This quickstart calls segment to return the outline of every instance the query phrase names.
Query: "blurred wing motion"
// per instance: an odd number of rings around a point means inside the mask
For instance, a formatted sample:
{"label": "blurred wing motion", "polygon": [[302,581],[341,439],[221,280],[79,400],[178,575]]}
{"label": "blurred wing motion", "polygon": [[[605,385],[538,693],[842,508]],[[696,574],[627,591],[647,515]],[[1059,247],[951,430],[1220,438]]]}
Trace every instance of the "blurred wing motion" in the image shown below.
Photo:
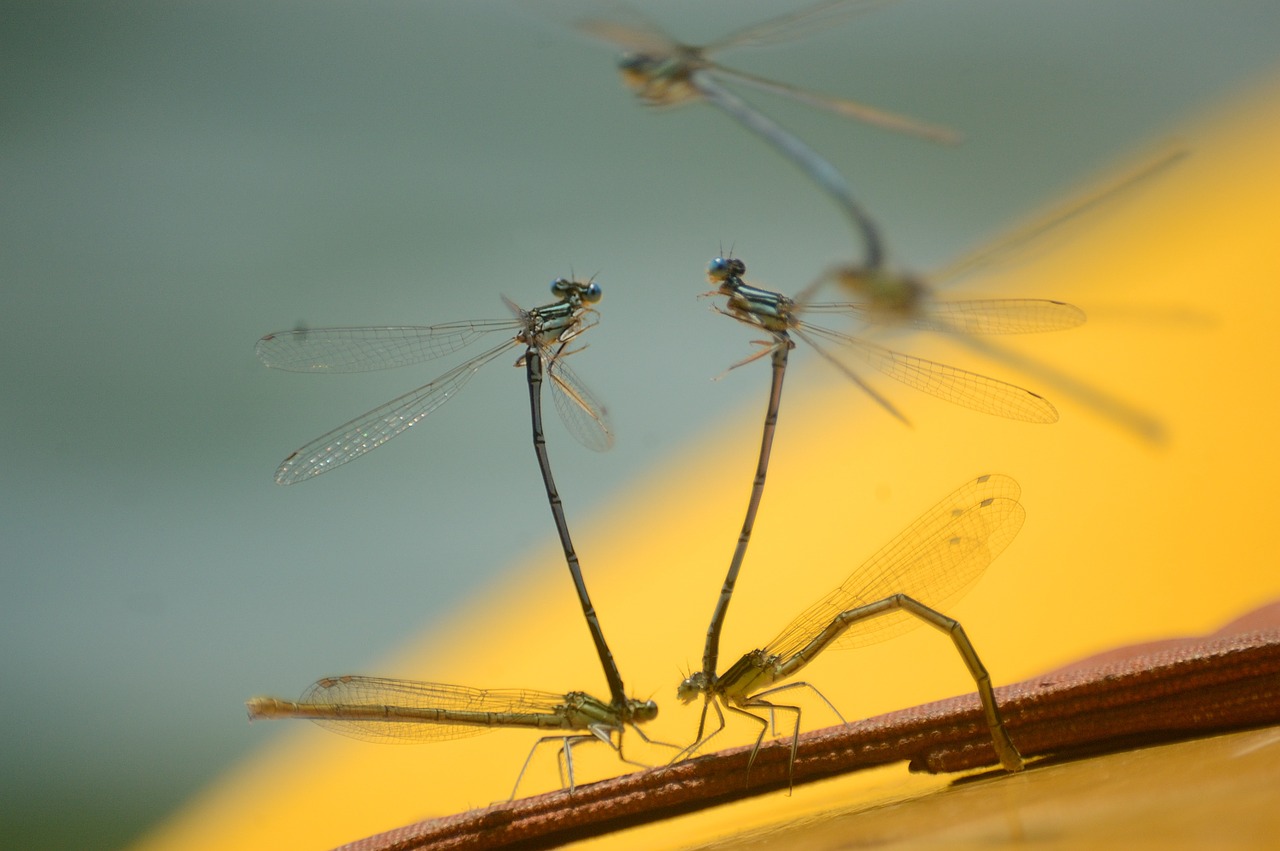
{"label": "blurred wing motion", "polygon": [[614,11],[626,19],[590,19],[579,22],[576,26],[581,32],[630,53],[637,53],[657,57],[673,56],[681,47],[657,25],[631,8],[623,7]]}
{"label": "blurred wing motion", "polygon": [[[801,89],[724,66],[710,59],[713,54],[732,48],[781,44],[814,35],[850,16],[884,6],[896,0],[833,0],[741,29],[703,46],[681,44],[635,10],[624,9],[624,20],[592,19],[579,23],[579,30],[634,55],[645,57],[654,81],[659,78],[686,83],[704,97],[742,120],[735,110],[726,106],[725,99],[702,75],[710,75],[801,102],[823,110],[892,130],[947,144],[960,142],[960,135],[952,130],[847,99]],[[686,101],[694,95],[683,85],[645,86],[646,99],[655,104],[673,104]]]}
{"label": "blurred wing motion", "polygon": [[1048,424],[1058,421],[1058,412],[1050,402],[1038,394],[1021,387],[960,368],[897,352],[856,337],[802,322],[791,330],[810,344],[825,359],[865,389],[868,388],[848,365],[817,342],[816,338],[820,338],[839,347],[840,353],[852,356],[901,383],[937,398],[986,414],[1033,423]]}
{"label": "blurred wing motion", "polygon": [[[1085,323],[1086,315],[1080,308],[1065,302],[1043,299],[984,299],[982,300],[928,301],[900,322],[905,326],[921,330],[982,335],[1036,333],[1072,329]],[[876,324],[877,309],[872,303],[811,303],[804,306],[805,313],[824,313],[849,315],[869,325]]]}
{"label": "blurred wing motion", "polygon": [[1013,263],[1021,252],[1043,247],[1042,239],[1073,221],[1121,199],[1149,180],[1163,173],[1190,155],[1190,150],[1179,143],[1156,153],[1116,178],[1068,199],[972,251],[935,270],[928,276],[933,283],[952,282],[982,269]]}
{"label": "blurred wing motion", "polygon": [[691,50],[704,57],[721,51],[742,47],[755,47],[781,44],[813,35],[844,18],[890,4],[897,0],[830,0],[772,19],[742,28],[701,47],[680,44],[653,21],[630,7],[615,7],[611,12],[612,18],[588,19],[576,25],[581,31],[629,52],[645,53],[659,58],[674,54],[680,49]]}
{"label": "blurred wing motion", "polygon": [[767,21],[747,26],[708,44],[704,49],[708,54],[740,47],[755,47],[782,44],[815,35],[848,18],[892,4],[898,0],[828,0]]}

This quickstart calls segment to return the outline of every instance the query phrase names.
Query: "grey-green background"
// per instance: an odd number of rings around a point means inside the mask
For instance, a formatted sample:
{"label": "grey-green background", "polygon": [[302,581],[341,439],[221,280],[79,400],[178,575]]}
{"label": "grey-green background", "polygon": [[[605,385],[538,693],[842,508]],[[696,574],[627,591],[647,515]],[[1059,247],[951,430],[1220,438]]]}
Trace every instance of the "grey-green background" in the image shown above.
{"label": "grey-green background", "polygon": [[[412,324],[504,316],[500,293],[526,305],[545,301],[551,277],[597,273],[605,291],[601,323],[575,368],[609,404],[619,445],[597,457],[549,425],[562,490],[580,518],[676,446],[731,416],[758,416],[758,381],[707,382],[744,351],[743,333],[698,303],[706,260],[731,244],[760,281],[791,291],[854,250],[836,209],[774,152],[708,107],[644,111],[618,84],[611,51],[572,32],[572,21],[606,9],[589,4],[411,0],[0,2],[0,410],[9,447],[0,477],[0,710],[0,844],[13,848],[118,847],[273,732],[247,726],[241,701],[252,693],[294,693],[320,674],[359,669],[519,563],[521,551],[553,541],[528,440],[522,373],[495,364],[424,425],[353,466],[292,489],[272,484],[274,465],[304,441],[450,366],[330,378],[269,373],[255,362],[252,343],[264,332],[297,325]],[[906,0],[795,43],[724,56],[728,63],[963,129],[966,145],[946,150],[753,94],[747,96],[832,158],[883,224],[897,258],[927,269],[1279,67],[1280,5],[1273,0]],[[701,42],[785,8],[782,3],[727,1],[640,5],[679,36]]]}

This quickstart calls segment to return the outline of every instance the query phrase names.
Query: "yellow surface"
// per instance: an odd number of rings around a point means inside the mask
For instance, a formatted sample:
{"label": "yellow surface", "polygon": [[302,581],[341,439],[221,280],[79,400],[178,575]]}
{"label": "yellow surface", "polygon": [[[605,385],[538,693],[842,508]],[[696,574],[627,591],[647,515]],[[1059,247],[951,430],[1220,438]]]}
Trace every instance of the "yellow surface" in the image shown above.
{"label": "yellow surface", "polygon": [[[1068,231],[1046,250],[1005,273],[962,282],[955,295],[1018,295],[1070,299],[1091,315],[1083,329],[1011,340],[1021,350],[1118,395],[1163,420],[1171,436],[1161,448],[1143,443],[1044,386],[1063,414],[1055,426],[1030,426],[973,414],[883,381],[875,381],[917,424],[903,429],[814,357],[798,358],[789,380],[765,503],[721,644],[725,664],[759,644],[938,499],[974,475],[997,470],[1019,479],[1028,516],[1020,536],[955,611],[999,684],[1014,681],[1108,646],[1209,629],[1280,594],[1274,496],[1280,470],[1276,324],[1280,306],[1280,114],[1273,108],[1280,91],[1268,90],[1183,135],[1194,154],[1170,173]],[[628,497],[589,515],[573,502],[571,482],[561,482],[594,600],[629,688],[663,706],[650,734],[673,742],[690,739],[698,712],[673,701],[680,674],[700,660],[704,629],[742,517],[769,375],[763,362],[733,376],[760,385],[759,404],[725,417],[735,425],[696,437],[670,465],[633,484]],[[520,730],[425,746],[380,746],[352,740],[301,723],[199,796],[137,847],[151,849],[314,849],[505,798],[534,737]],[[374,673],[471,685],[607,692],[557,549],[547,546],[448,622],[439,624]],[[910,635],[870,649],[822,658],[806,672],[851,719],[973,690],[946,638],[918,629]],[[775,795],[596,841],[616,847],[680,847],[814,811],[937,788],[937,778],[906,778],[905,767]],[[921,336],[904,342],[911,352],[1020,380],[956,347]],[[579,778],[598,779],[621,768],[603,747],[577,751]],[[547,754],[529,770],[527,794],[557,787],[555,762]],[[1062,797],[1060,830],[1074,830],[1074,797]],[[808,727],[832,723],[817,707],[805,716]],[[750,732],[735,727],[722,744],[744,743]]]}
{"label": "yellow surface", "polygon": [[1280,831],[1280,814],[1274,805],[1276,789],[1280,783],[1280,730],[1264,729],[1108,755],[1089,760],[1039,767],[1027,773],[964,784],[912,800],[834,801],[822,816],[728,837],[708,848],[786,848],[797,851],[858,847],[899,848],[944,846],[951,849],[1035,846],[1038,850],[1106,847],[1215,848],[1230,847],[1272,848]]}

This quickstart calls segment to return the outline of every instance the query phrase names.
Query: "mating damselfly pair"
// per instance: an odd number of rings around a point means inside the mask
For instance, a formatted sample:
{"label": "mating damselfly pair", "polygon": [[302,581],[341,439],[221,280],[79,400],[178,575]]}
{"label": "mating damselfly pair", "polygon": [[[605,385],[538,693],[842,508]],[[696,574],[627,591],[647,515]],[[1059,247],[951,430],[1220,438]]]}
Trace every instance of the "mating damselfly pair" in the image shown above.
{"label": "mating damselfly pair", "polygon": [[[657,717],[657,704],[628,697],[588,593],[547,455],[541,412],[541,388],[549,375],[560,413],[572,433],[591,448],[606,448],[613,439],[603,407],[565,362],[582,333],[593,326],[602,292],[598,284],[557,279],[551,287],[558,301],[526,311],[509,302],[511,319],[457,322],[433,326],[314,329],[278,332],[259,340],[258,355],[267,366],[311,373],[360,371],[408,365],[457,351],[489,334],[504,334],[504,340],[430,382],[327,433],[288,456],[276,473],[281,484],[305,481],[363,455],[418,423],[452,397],[479,368],[508,351],[523,349],[515,365],[525,367],[535,451],[564,554],[611,692],[607,702],[581,691],[558,693],[520,689],[495,690],[391,678],[347,675],[320,679],[297,701],[257,697],[248,703],[252,718],[307,718],[349,736],[386,741],[432,741],[469,736],[504,727],[542,730],[518,777],[514,795],[534,753],[547,741],[560,744],[570,789],[576,784],[571,748],[591,738],[609,743],[624,761],[622,733]],[[764,701],[777,687],[763,688],[793,675],[826,644],[838,645],[859,632],[861,621],[906,612],[951,632],[983,693],[1001,762],[1011,768],[1021,763],[1000,722],[985,672],[959,626],[932,609],[937,591],[949,577],[970,585],[988,562],[1004,548],[1022,520],[1012,480],[988,476],[953,496],[946,511],[936,509],[900,536],[901,542],[851,577],[823,629],[834,634],[803,653],[785,655],[770,648],[743,657],[737,666],[717,677],[714,654],[704,657],[704,671],[680,684],[679,697],[686,702],[701,692],[710,705],[749,715],[752,708],[794,709],[799,732],[799,709]],[[720,280],[728,314],[749,323],[756,315],[742,305],[744,263],[717,259],[710,274]],[[726,582],[709,646],[715,646],[733,583]],[[811,616],[787,632],[807,635],[806,645],[818,639]],[[768,454],[765,449],[750,512],[757,508]],[[789,350],[785,327],[778,326],[775,353]],[[774,423],[781,386],[780,371],[769,403]],[[705,742],[701,723],[696,741],[676,755],[689,755]],[[921,562],[920,552],[941,546],[945,550]],[[887,588],[879,579],[887,575],[899,583]],[[763,291],[750,291],[758,303]],[[782,302],[772,301],[773,316]]]}
{"label": "mating damselfly pair", "polygon": [[[802,709],[775,699],[783,692],[813,685],[789,681],[827,648],[863,646],[924,622],[949,634],[977,686],[995,761],[1012,772],[1024,765],[997,706],[989,675],[960,624],[941,611],[969,589],[1019,531],[1024,515],[1014,479],[994,473],[976,477],[935,506],[854,571],[842,585],[804,611],[772,641],[720,672],[718,644],[760,508],[791,350],[801,341],[905,423],[901,409],[861,375],[866,366],[915,389],[981,413],[1034,423],[1053,423],[1059,412],[1045,396],[1008,382],[873,343],[862,330],[893,324],[945,334],[998,359],[985,335],[1067,330],[1084,322],[1084,312],[1060,300],[1015,298],[954,300],[939,298],[932,283],[889,267],[879,229],[854,197],[848,181],[812,148],[747,104],[723,84],[739,83],[935,141],[956,141],[945,129],[729,69],[709,59],[714,51],[786,38],[845,13],[880,4],[833,2],[744,30],[704,48],[680,44],[644,24],[590,21],[582,29],[627,49],[619,70],[644,103],[662,106],[700,99],[715,105],[776,148],[837,202],[864,246],[862,261],[832,267],[791,297],[746,282],[746,263],[732,256],[713,259],[708,272],[720,312],[765,333],[760,349],[731,368],[769,357],[772,372],[763,434],[744,521],[708,625],[701,669],[684,678],[675,692],[682,703],[705,699],[696,734],[689,745],[670,745],[675,760],[692,756],[725,727],[726,712],[760,724],[747,771],[777,711],[795,713],[790,760],[795,761]],[[395,678],[348,675],[319,679],[296,701],[254,697],[248,704],[252,718],[307,718],[346,735],[382,741],[434,741],[474,735],[501,728],[527,728],[542,733],[517,776],[515,795],[535,753],[546,742],[558,746],[570,791],[575,785],[573,746],[591,740],[607,742],[625,762],[623,733],[656,719],[656,702],[629,697],[590,597],[550,464],[542,420],[542,386],[550,383],[555,407],[572,435],[590,449],[605,450],[615,441],[603,405],[567,364],[597,320],[602,288],[594,282],[557,279],[551,286],[555,301],[526,311],[507,300],[511,317],[421,326],[302,329],[269,334],[258,342],[258,356],[268,366],[298,372],[357,372],[410,365],[455,353],[478,341],[502,336],[499,342],[433,380],[315,439],[289,456],[276,471],[279,484],[299,483],[336,468],[414,427],[457,394],[484,365],[514,351],[526,374],[534,448],[558,538],[610,692],[607,701],[580,690],[487,689]],[[1152,420],[1042,369],[1040,376],[1142,435],[1155,434]],[[1045,223],[1016,231],[1004,245],[1025,240],[1088,205],[1079,204]],[[841,301],[818,300],[829,285],[841,293]],[[841,318],[860,325],[847,330],[828,327]],[[706,729],[713,708],[720,727]]]}

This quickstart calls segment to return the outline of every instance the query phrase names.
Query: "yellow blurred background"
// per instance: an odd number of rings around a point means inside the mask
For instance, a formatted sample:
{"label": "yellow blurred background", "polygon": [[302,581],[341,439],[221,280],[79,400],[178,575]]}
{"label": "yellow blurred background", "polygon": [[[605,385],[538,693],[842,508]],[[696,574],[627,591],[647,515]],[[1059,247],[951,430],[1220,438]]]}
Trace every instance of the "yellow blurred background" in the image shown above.
{"label": "yellow blurred background", "polygon": [[[1270,84],[1195,120],[1178,135],[1193,154],[1174,169],[1053,236],[1041,250],[1011,267],[966,280],[943,295],[1056,297],[1082,306],[1090,320],[1079,330],[1009,339],[1010,346],[1104,390],[1161,420],[1169,434],[1162,446],[1145,443],[1060,393],[931,336],[893,339],[904,350],[1027,385],[1056,402],[1062,418],[1055,426],[1024,426],[959,409],[868,375],[915,423],[907,429],[875,408],[847,381],[801,348],[792,360],[764,502],[722,640],[722,667],[763,642],[937,500],[976,474],[1001,471],[1019,480],[1028,517],[1021,534],[952,613],[961,620],[999,686],[1113,645],[1205,631],[1280,595],[1274,515],[1280,469],[1276,318],[1280,313],[1280,111],[1280,88]],[[677,705],[674,685],[700,662],[703,635],[745,508],[769,380],[763,360],[706,387],[714,395],[725,382],[753,383],[759,392],[607,504],[589,510],[560,482],[591,593],[629,690],[660,701],[661,715],[647,731],[657,739],[686,743],[697,725],[697,708]],[[518,730],[426,746],[380,746],[347,739],[301,722],[214,784],[136,846],[140,849],[319,848],[506,798],[534,737]],[[498,579],[371,670],[348,671],[476,686],[607,693],[559,552],[549,536]],[[823,657],[805,672],[847,717],[863,717],[973,689],[947,639],[923,629],[871,649]],[[821,809],[832,794],[823,783],[595,841],[601,847],[676,847],[710,839],[721,833]],[[835,788],[844,805],[892,788],[933,788],[946,779],[906,778],[905,765]],[[576,750],[580,783],[621,772],[605,747]],[[527,794],[558,787],[550,752],[534,760],[521,791]],[[722,746],[745,743],[753,732],[737,724],[719,738]],[[834,722],[815,705],[804,716],[809,729]],[[797,284],[749,276],[757,284],[794,292]],[[551,435],[552,465],[568,441]]]}

